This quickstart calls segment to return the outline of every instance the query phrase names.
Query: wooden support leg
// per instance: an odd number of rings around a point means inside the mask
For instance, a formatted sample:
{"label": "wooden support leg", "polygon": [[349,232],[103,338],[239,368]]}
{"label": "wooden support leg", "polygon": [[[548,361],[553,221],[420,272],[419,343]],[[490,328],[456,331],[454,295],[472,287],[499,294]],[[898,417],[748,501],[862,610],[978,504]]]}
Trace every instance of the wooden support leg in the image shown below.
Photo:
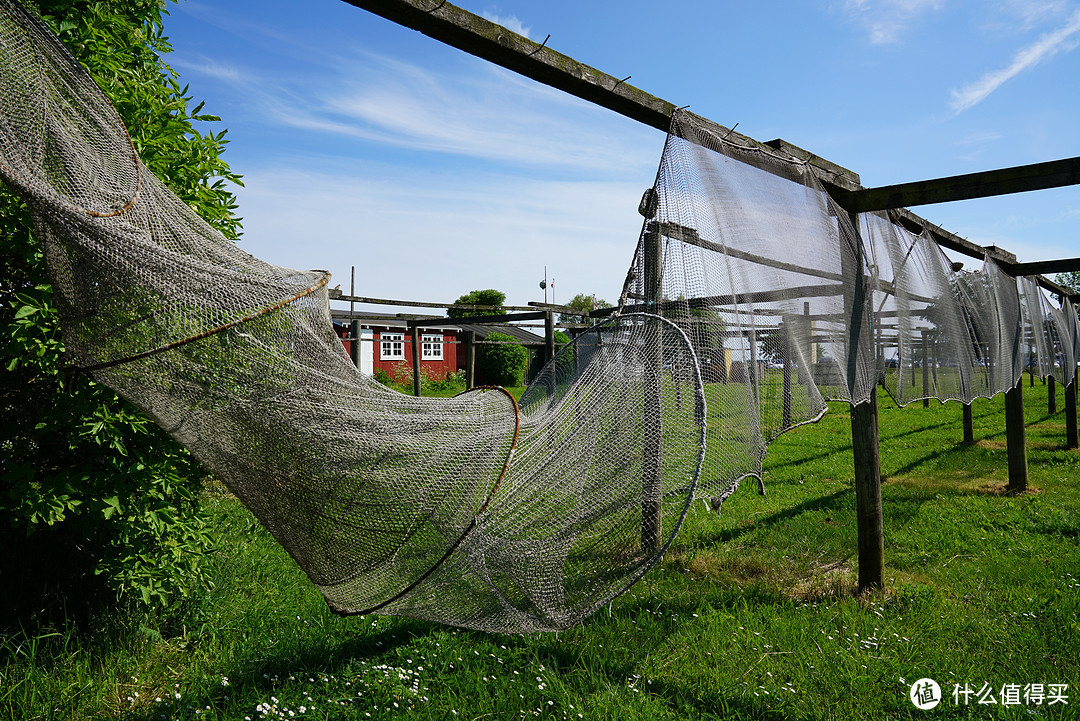
{"label": "wooden support leg", "polygon": [[1077,398],[1078,385],[1076,376],[1065,388],[1065,393],[1066,433],[1067,437],[1066,444],[1067,448],[1074,449],[1080,447],[1080,439],[1078,439]]}
{"label": "wooden support leg", "polygon": [[465,367],[466,385],[467,390],[477,386],[475,373],[476,357],[476,331],[469,331],[465,334],[466,350],[466,363]]}
{"label": "wooden support leg", "polygon": [[359,369],[361,356],[360,341],[361,330],[359,321],[353,320],[350,325],[350,335],[351,339],[350,346],[350,353],[351,359],[354,365]]}
{"label": "wooden support leg", "polygon": [[972,404],[963,404],[963,429],[964,437],[963,442],[969,444],[974,443],[973,420],[973,411]]}
{"label": "wooden support leg", "polygon": [[1056,385],[1056,378],[1051,374],[1047,379],[1048,395],[1048,413],[1053,414],[1057,412]]}
{"label": "wooden support leg", "polygon": [[419,326],[413,326],[411,333],[413,368],[413,377],[414,395],[418,397],[422,395],[421,359],[420,332]]}
{"label": "wooden support leg", "polygon": [[1027,477],[1026,432],[1024,414],[1023,391],[1023,381],[1021,377],[1020,383],[1005,393],[1005,411],[1009,480],[1009,490],[1013,492],[1021,492],[1027,490]]}
{"label": "wooden support leg", "polygon": [[857,512],[859,569],[858,574],[859,591],[884,587],[883,521],[878,433],[877,401],[875,392],[867,402],[852,406],[851,415]]}

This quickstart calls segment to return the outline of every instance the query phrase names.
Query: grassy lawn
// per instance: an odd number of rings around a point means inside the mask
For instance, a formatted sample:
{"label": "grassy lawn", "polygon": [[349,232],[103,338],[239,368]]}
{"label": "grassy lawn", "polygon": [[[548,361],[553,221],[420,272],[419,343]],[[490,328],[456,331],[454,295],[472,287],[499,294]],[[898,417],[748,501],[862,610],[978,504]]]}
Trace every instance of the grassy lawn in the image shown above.
{"label": "grassy lawn", "polygon": [[[881,435],[888,588],[877,596],[854,595],[856,535],[848,407],[837,403],[820,423],[787,433],[772,445],[766,461],[766,499],[747,482],[716,517],[698,503],[666,560],[633,589],[580,626],[559,634],[490,635],[392,617],[336,618],[289,558],[233,498],[219,489],[207,493],[219,544],[213,588],[169,610],[152,614],[117,611],[103,616],[94,632],[46,631],[3,637],[0,653],[0,719],[351,719],[411,717],[441,719],[627,719],[756,718],[767,719],[1080,718],[1080,452],[1064,450],[1064,414],[1047,415],[1046,386],[1025,387],[1031,492],[1007,496],[1003,400],[975,402],[975,445],[963,445],[959,404],[896,407],[881,397]],[[907,698],[912,682],[925,677],[937,680],[947,698],[934,710],[918,711]],[[1050,704],[1051,684],[1067,684],[1067,704]],[[1043,684],[1043,704],[1022,695],[1028,684]],[[955,687],[972,690],[966,704],[952,700]],[[1012,694],[1014,684],[1020,703],[1002,705],[1001,691]]]}

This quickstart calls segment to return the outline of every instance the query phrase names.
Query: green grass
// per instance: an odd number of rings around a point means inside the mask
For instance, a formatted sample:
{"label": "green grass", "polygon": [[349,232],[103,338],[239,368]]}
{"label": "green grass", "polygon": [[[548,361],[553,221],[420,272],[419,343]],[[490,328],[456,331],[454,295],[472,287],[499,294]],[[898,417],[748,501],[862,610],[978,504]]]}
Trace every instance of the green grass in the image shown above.
{"label": "green grass", "polygon": [[[896,409],[886,397],[880,401],[887,590],[871,597],[855,595],[856,533],[847,406],[836,404],[820,423],[785,434],[772,445],[766,463],[767,499],[747,482],[716,517],[696,503],[686,526],[662,564],[627,593],[580,626],[558,634],[492,635],[394,617],[336,618],[288,557],[236,501],[221,491],[208,496],[219,547],[213,588],[163,613],[105,613],[94,632],[42,631],[5,637],[0,652],[0,719],[353,719],[411,717],[441,719],[639,719],[742,718],[781,719],[1080,718],[1080,452],[1064,449],[1064,413],[1047,416],[1045,386],[1025,387],[1031,492],[1017,497],[1001,493],[1007,480],[1002,399],[975,402],[975,445],[963,445],[959,404]],[[954,684],[992,685],[995,697],[1003,684],[1068,684],[1068,705],[957,705],[949,698],[933,711],[918,711],[907,699],[912,682],[934,677],[950,695]]]}

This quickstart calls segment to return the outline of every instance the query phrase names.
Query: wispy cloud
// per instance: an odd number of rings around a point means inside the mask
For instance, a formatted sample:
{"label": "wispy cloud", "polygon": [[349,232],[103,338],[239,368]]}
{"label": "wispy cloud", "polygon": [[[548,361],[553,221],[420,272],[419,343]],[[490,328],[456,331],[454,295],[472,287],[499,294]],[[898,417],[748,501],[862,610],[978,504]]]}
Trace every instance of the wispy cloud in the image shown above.
{"label": "wispy cloud", "polygon": [[1015,54],[1010,64],[1004,68],[987,73],[977,80],[959,89],[952,90],[949,106],[954,116],[970,108],[982,101],[1006,82],[1022,72],[1057,54],[1073,50],[1080,42],[1080,38],[1076,37],[1080,30],[1080,10],[1076,10],[1063,27],[1045,34],[1034,43],[1022,49]]}
{"label": "wispy cloud", "polygon": [[629,127],[625,136],[613,135],[604,120],[607,112],[497,68],[479,65],[477,72],[461,73],[441,69],[433,70],[372,53],[328,59],[321,71],[292,78],[279,74],[266,76],[206,60],[183,63],[186,74],[204,73],[234,86],[236,93],[245,96],[247,107],[278,125],[338,136],[343,139],[532,167],[595,172],[611,175],[653,166],[660,141],[642,145],[643,129]]}
{"label": "wispy cloud", "polygon": [[518,34],[531,39],[531,28],[524,26],[521,20],[514,16],[501,16],[491,12],[486,11],[480,14],[488,20],[504,27]]}
{"label": "wispy cloud", "polygon": [[894,44],[898,42],[905,31],[922,16],[929,12],[938,10],[943,5],[943,0],[846,0],[842,8],[857,19],[868,30],[870,43],[881,45]]}

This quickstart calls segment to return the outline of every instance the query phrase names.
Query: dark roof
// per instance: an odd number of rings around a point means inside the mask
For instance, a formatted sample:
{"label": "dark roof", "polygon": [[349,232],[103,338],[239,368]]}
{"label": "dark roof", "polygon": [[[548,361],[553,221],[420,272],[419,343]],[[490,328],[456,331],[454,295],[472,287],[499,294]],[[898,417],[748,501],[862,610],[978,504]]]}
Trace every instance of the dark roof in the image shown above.
{"label": "dark roof", "polygon": [[347,311],[331,309],[332,318],[335,322],[346,323],[355,319],[365,326],[406,327],[408,319],[420,319],[447,320],[446,326],[437,326],[448,329],[460,328],[462,332],[474,331],[478,340],[486,339],[488,335],[498,332],[508,335],[520,341],[528,343],[538,343],[543,342],[543,335],[534,333],[527,329],[510,324],[473,324],[457,325],[450,319],[443,316],[429,315],[408,314],[408,318],[398,318],[385,314],[356,311],[351,314]]}

